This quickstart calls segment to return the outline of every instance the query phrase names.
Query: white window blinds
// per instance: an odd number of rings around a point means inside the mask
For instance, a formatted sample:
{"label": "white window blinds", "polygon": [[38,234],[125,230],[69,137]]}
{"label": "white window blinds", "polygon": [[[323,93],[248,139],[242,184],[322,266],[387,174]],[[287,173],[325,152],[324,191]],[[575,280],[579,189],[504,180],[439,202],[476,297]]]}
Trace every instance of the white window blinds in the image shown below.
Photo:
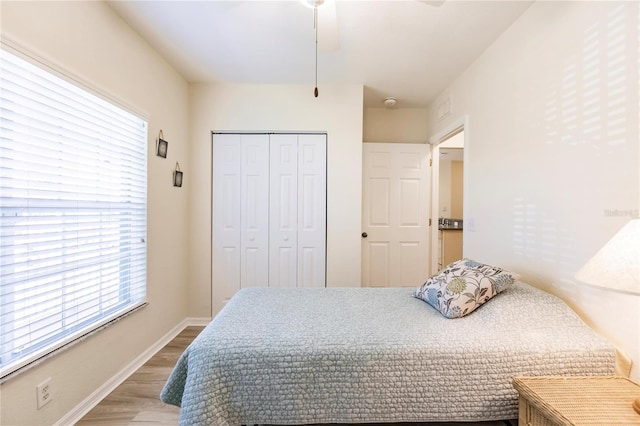
{"label": "white window blinds", "polygon": [[0,52],[0,378],[144,304],[146,292],[147,123],[134,115],[4,50]]}

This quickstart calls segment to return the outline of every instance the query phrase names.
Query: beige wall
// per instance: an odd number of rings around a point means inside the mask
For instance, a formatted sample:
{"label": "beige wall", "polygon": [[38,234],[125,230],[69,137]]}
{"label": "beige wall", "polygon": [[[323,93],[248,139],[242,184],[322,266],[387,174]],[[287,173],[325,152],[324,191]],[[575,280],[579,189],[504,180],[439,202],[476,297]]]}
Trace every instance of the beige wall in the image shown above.
{"label": "beige wall", "polygon": [[536,2],[468,69],[441,95],[453,98],[454,111],[446,120],[437,121],[437,100],[429,110],[429,128],[434,135],[468,114],[467,177],[465,216],[465,255],[485,262],[499,264],[523,275],[523,279],[562,297],[592,326],[626,352],[636,364],[631,377],[640,380],[640,298],[590,287],[573,277],[601,246],[619,230],[640,207],[639,96],[639,2]]}
{"label": "beige wall", "polygon": [[464,191],[463,184],[463,161],[451,161],[451,173],[450,200],[451,204],[450,213],[451,211],[450,217],[455,218],[463,218],[463,195]]}
{"label": "beige wall", "polygon": [[440,159],[438,166],[439,171],[438,176],[439,217],[452,218],[463,218],[463,201],[464,187],[463,183],[464,171],[464,163],[461,161],[444,160]]}
{"label": "beige wall", "polygon": [[438,166],[439,173],[438,174],[438,195],[439,203],[438,207],[439,211],[439,217],[452,218],[454,217],[451,212],[451,160],[444,160],[440,159]]}
{"label": "beige wall", "polygon": [[[80,343],[1,385],[0,390],[0,425],[51,425],[66,414],[183,320],[187,315],[185,287],[187,278],[186,262],[187,246],[188,193],[191,185],[188,151],[188,87],[185,81],[154,51],[127,26],[102,2],[2,2],[1,29],[3,42],[17,45],[58,65],[77,77],[144,113],[149,123],[148,200],[148,306]],[[54,400],[40,410],[36,409],[35,386],[51,377]],[[152,154],[160,127],[169,143],[168,159],[162,159]],[[185,173],[185,183],[182,189],[173,188],[171,182],[175,161],[179,161]]]}
{"label": "beige wall", "polygon": [[426,143],[428,139],[427,128],[427,110],[418,108],[366,108],[364,116],[364,142]]}
{"label": "beige wall", "polygon": [[193,84],[191,88],[190,122],[191,128],[191,168],[184,171],[194,187],[190,201],[190,280],[189,303],[191,316],[211,316],[211,239],[212,131],[326,131],[328,135],[327,156],[327,286],[360,286],[362,147],[363,87],[359,85],[337,86],[322,86],[319,98],[314,98],[311,86],[248,85],[232,84]]}

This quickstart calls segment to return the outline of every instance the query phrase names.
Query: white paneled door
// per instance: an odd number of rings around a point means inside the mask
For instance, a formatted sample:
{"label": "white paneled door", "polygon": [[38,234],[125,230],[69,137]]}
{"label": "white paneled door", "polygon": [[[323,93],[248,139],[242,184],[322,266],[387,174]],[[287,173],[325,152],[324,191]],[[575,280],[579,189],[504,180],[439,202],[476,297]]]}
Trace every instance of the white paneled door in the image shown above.
{"label": "white paneled door", "polygon": [[240,281],[241,287],[259,287],[268,285],[268,278],[264,271],[268,271],[269,253],[269,218],[267,213],[269,209],[269,147],[267,135],[243,135],[241,146],[241,179],[240,194],[241,198],[240,209],[240,249],[241,257],[240,262],[241,268]]}
{"label": "white paneled door", "polygon": [[298,209],[297,213],[298,233],[298,254],[297,287],[325,287],[326,229],[326,135],[299,135],[298,142]]}
{"label": "white paneled door", "polygon": [[363,207],[362,258],[362,286],[379,287],[419,286],[428,278],[430,256],[429,251],[429,192],[430,188],[429,145],[423,144],[365,143],[363,149]]}
{"label": "white paneled door", "polygon": [[297,215],[298,209],[297,197],[298,183],[298,136],[293,134],[282,134],[280,135],[272,135],[270,142],[270,163],[271,167],[270,196],[274,201],[270,204],[269,214],[270,248],[269,281],[273,287],[297,287],[298,231]]}
{"label": "white paneled door", "polygon": [[212,279],[215,285],[214,309],[219,310],[230,299],[240,287],[241,265],[241,190],[242,143],[244,135],[224,135],[224,137],[214,137],[213,156],[213,165],[214,175],[212,188],[213,192],[213,222],[212,231],[215,236],[215,242],[212,246],[212,255],[215,260],[212,269]]}
{"label": "white paneled door", "polygon": [[241,287],[325,287],[326,205],[326,134],[216,134],[213,138],[213,240],[212,244],[213,294],[214,312],[218,311]]}
{"label": "white paneled door", "polygon": [[270,244],[269,287],[325,287],[326,197],[326,136],[313,134],[275,134],[270,137],[270,209],[269,240]]}

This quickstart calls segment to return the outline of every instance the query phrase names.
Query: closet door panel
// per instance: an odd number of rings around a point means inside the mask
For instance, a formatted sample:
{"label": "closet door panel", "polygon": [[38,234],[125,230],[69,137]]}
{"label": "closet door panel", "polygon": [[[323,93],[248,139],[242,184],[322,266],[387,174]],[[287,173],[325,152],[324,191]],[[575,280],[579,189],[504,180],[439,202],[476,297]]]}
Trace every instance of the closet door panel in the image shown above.
{"label": "closet door panel", "polygon": [[213,284],[212,295],[214,312],[218,312],[239,288],[259,286],[288,287],[325,287],[326,235],[326,135],[275,134],[271,135],[215,134],[213,138],[213,190],[212,199],[213,231],[212,268]]}
{"label": "closet door panel", "polygon": [[298,245],[298,280],[298,287],[325,287],[326,229],[326,135],[299,135],[298,140]]}
{"label": "closet door panel", "polygon": [[241,248],[240,271],[241,288],[250,287],[264,287],[268,286],[269,254],[269,145],[268,135],[242,135],[241,180],[240,194],[241,198],[240,220],[241,224]]}
{"label": "closet door panel", "polygon": [[298,156],[298,135],[281,134],[270,136],[270,211],[269,238],[270,250],[269,287],[297,287],[297,230],[298,226],[297,207],[298,184],[297,180]]}
{"label": "closet door panel", "polygon": [[241,227],[240,221],[241,199],[240,195],[241,179],[241,135],[215,135],[213,142],[213,194],[212,199],[213,231],[212,270],[213,284],[215,289],[214,310],[219,311],[230,298],[240,289]]}

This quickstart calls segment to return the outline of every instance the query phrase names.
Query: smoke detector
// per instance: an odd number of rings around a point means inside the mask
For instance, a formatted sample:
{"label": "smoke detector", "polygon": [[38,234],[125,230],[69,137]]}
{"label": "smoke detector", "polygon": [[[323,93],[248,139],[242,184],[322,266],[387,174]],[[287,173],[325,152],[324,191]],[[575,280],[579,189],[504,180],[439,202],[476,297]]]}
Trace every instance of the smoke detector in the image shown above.
{"label": "smoke detector", "polygon": [[388,97],[384,99],[383,104],[384,102],[385,107],[390,108],[394,107],[396,105],[397,101],[398,100],[394,97]]}

